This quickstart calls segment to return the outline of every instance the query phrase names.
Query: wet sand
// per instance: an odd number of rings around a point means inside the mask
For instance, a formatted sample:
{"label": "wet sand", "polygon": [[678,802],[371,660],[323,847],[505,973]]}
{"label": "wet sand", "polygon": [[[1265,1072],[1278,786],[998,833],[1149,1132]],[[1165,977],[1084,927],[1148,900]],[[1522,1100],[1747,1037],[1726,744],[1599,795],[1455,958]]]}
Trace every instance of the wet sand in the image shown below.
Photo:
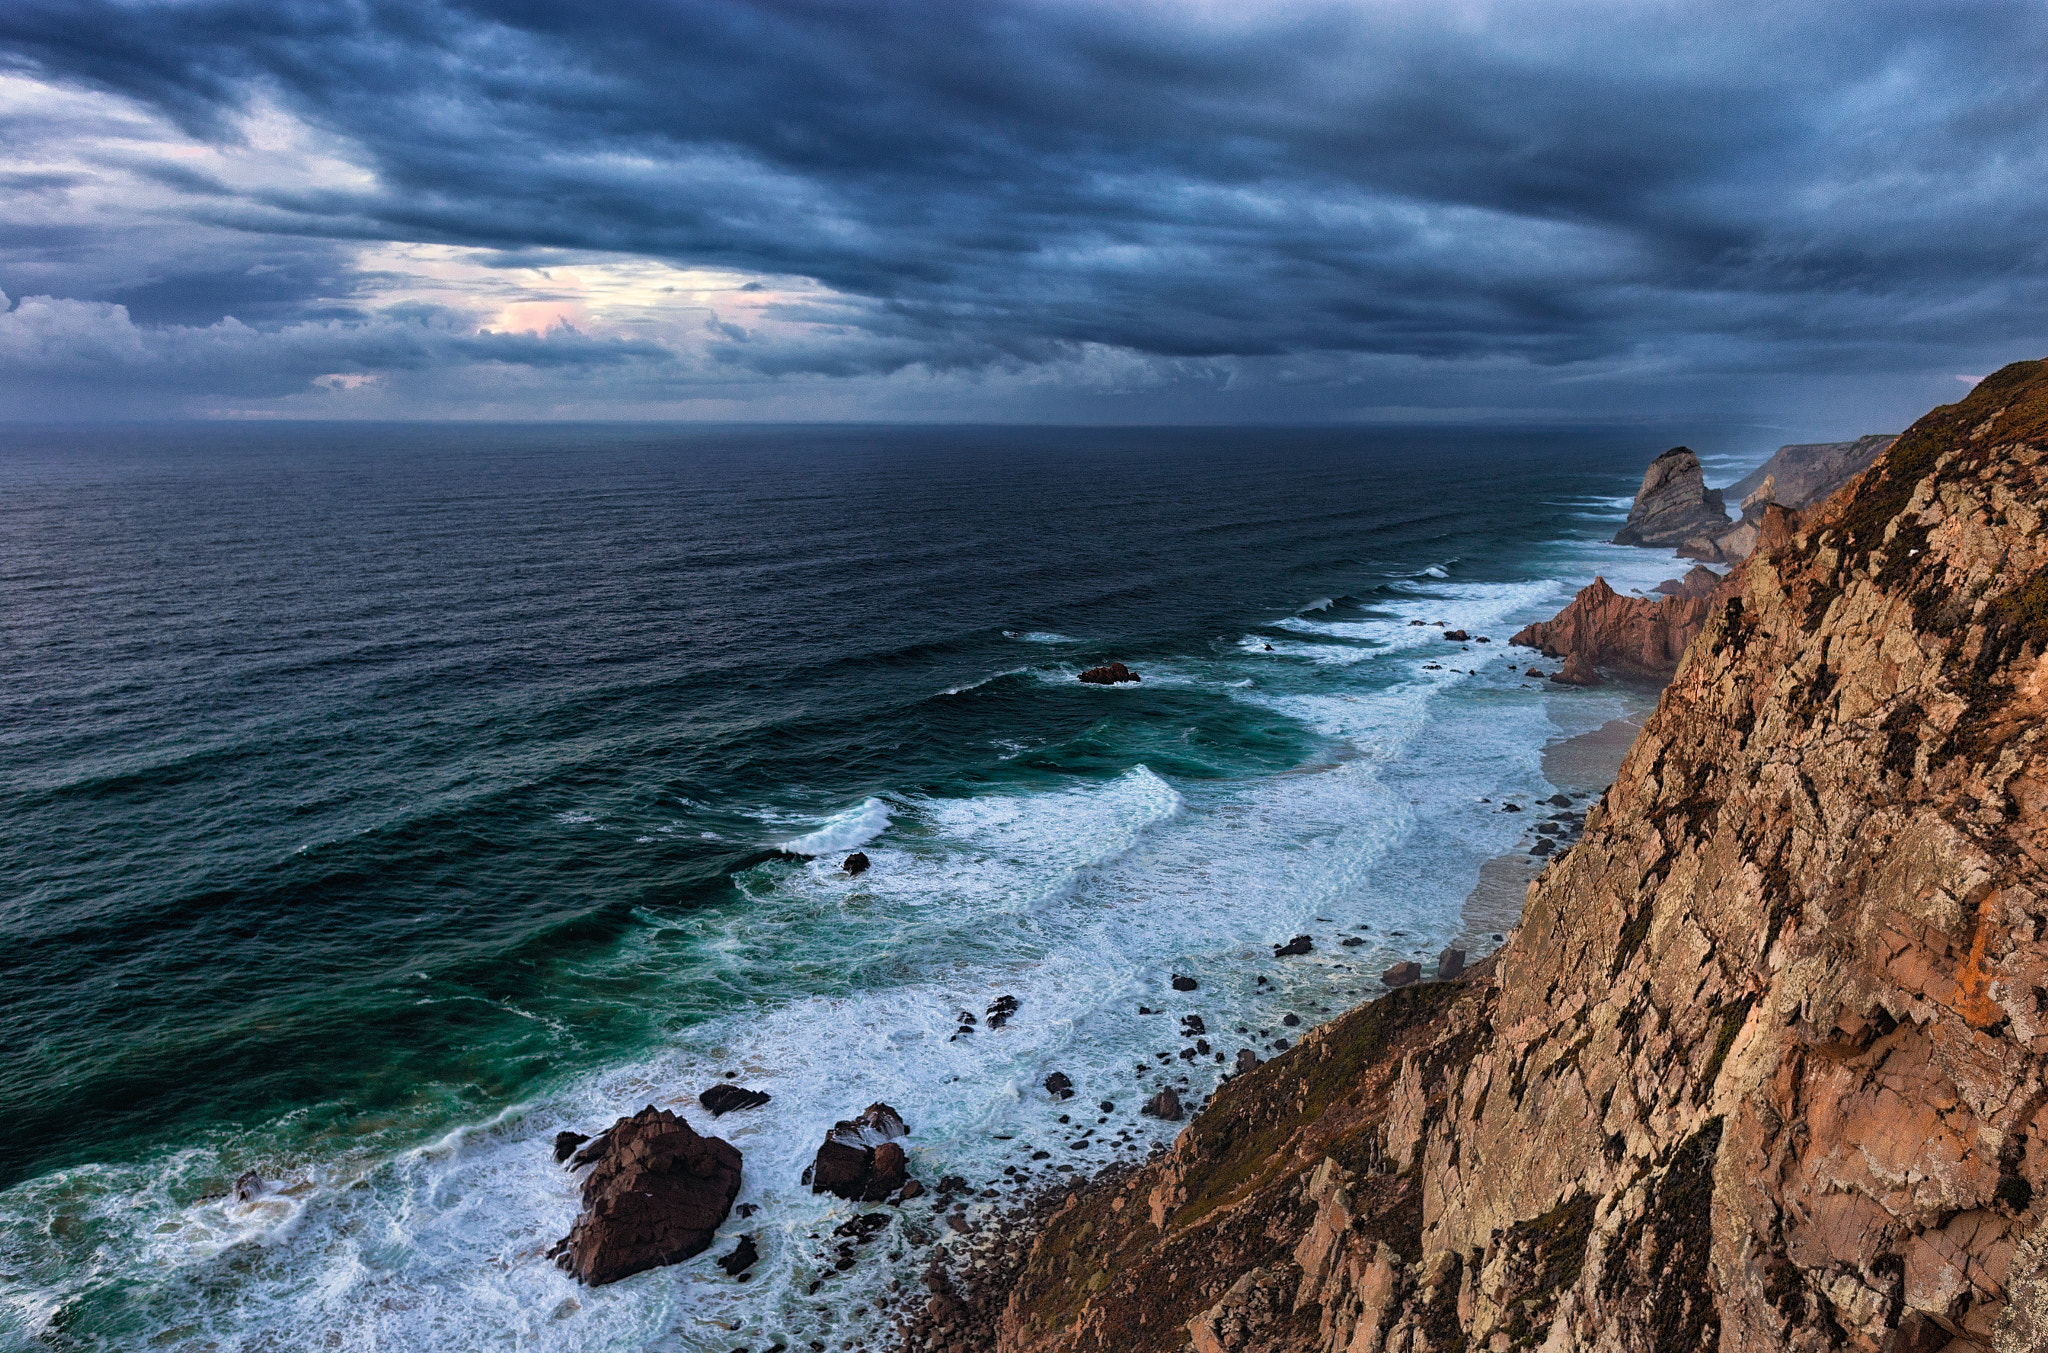
{"label": "wet sand", "polygon": [[[1488,860],[1463,907],[1464,933],[1459,941],[1473,957],[1492,952],[1500,943],[1493,937],[1506,934],[1519,920],[1529,885],[1550,860],[1518,851]],[[1594,730],[1547,745],[1541,754],[1545,778],[1568,794],[1591,796],[1574,802],[1579,811],[1590,805],[1612,782],[1646,715],[1614,719]]]}

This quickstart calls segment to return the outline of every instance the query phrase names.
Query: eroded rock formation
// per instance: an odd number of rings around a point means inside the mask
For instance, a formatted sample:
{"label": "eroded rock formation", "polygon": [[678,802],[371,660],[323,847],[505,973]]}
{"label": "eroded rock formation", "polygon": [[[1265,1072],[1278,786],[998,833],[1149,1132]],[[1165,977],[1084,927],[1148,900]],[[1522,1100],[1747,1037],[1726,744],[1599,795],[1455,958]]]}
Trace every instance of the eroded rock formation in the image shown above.
{"label": "eroded rock formation", "polygon": [[728,1214],[740,1185],[742,1160],[739,1151],[721,1138],[701,1136],[673,1112],[650,1107],[619,1121],[571,1160],[574,1166],[596,1162],[583,1187],[584,1209],[567,1236],[548,1252],[560,1266],[591,1286],[606,1284],[656,1266],[678,1262],[705,1250]]}
{"label": "eroded rock formation", "polygon": [[1508,944],[1457,981],[1410,985],[1310,1033],[1292,1050],[1229,1080],[1158,1163],[1072,1194],[1021,1264],[1001,1273],[1003,1352],[1377,1353],[1381,1350],[2034,1350],[2048,1328],[2048,742],[2048,362],[2011,366],[1914,426],[1870,473],[1753,557],[1709,616],[1580,841],[1546,867]]}
{"label": "eroded rock formation", "polygon": [[1691,537],[1716,535],[1730,526],[1720,490],[1708,490],[1697,455],[1686,447],[1675,447],[1658,456],[1649,466],[1623,529],[1613,538],[1616,544],[1679,548]]}
{"label": "eroded rock formation", "polygon": [[[1597,578],[1551,621],[1531,624],[1512,636],[1511,643],[1541,650],[1548,657],[1577,659],[1582,666],[1615,669],[1641,677],[1662,677],[1675,669],[1687,646],[1705,623],[1719,589],[1734,586],[1724,581],[1704,596],[1678,596],[1653,599],[1618,595],[1602,578]],[[1560,678],[1578,683],[1578,675]]]}

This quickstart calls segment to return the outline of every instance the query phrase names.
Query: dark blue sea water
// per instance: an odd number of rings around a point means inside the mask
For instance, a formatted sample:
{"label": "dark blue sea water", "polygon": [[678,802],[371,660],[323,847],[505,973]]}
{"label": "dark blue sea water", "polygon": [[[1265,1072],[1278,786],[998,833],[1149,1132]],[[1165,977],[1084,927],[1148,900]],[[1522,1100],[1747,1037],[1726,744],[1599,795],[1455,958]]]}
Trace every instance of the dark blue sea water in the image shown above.
{"label": "dark blue sea water", "polygon": [[[1066,1166],[1138,1155],[1172,1131],[1133,1112],[1159,1084],[1205,1093],[1225,1067],[1158,1058],[1186,1010],[1267,1053],[1288,1011],[1313,1021],[1374,990],[1369,973],[1473,933],[1460,907],[1486,858],[1527,844],[1500,799],[1546,795],[1540,749],[1642,705],[1640,691],[1565,691],[1523,677],[1504,637],[1602,571],[1623,588],[1670,574],[1669,557],[1603,545],[1658,440],[1608,432],[323,426],[0,429],[0,793],[0,1012],[0,1345],[43,1348],[686,1348],[851,1347],[872,1336],[887,1259],[833,1276],[828,1225],[847,1207],[796,1186],[826,1125],[884,1098],[911,1120],[914,1171],[985,1179],[1080,1130],[1036,1087],[1055,1068],[1116,1108]],[[707,1125],[694,1092],[732,1070],[776,1099],[717,1125],[743,1151],[763,1263],[744,1287],[701,1260],[589,1292],[537,1257],[576,1212],[575,1185],[546,1156],[551,1135],[662,1102]],[[956,1016],[1008,992],[1023,1004],[1009,1028],[955,1038]],[[1114,658],[1144,673],[1138,687],[1084,687],[1074,674]],[[1312,932],[1317,954],[1276,964],[1268,943]],[[1411,620],[1444,621],[1495,641],[1457,646]],[[271,1183],[253,1203],[221,1195],[248,1168]],[[855,880],[837,866],[858,845],[875,867]]]}

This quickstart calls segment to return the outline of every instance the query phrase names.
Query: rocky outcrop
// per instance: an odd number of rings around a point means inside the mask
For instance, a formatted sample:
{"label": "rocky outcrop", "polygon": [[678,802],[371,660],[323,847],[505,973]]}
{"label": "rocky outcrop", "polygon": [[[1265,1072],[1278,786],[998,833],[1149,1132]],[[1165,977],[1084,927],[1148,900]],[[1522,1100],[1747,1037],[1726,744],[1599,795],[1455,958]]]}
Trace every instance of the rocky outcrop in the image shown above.
{"label": "rocky outcrop", "polygon": [[1109,685],[1128,682],[1135,683],[1141,681],[1142,677],[1120,662],[1114,662],[1086,670],[1079,674],[1078,680],[1084,683],[1092,684]]}
{"label": "rocky outcrop", "polygon": [[814,1193],[830,1193],[847,1200],[879,1202],[910,1186],[907,1157],[897,1140],[909,1132],[898,1112],[888,1105],[876,1102],[856,1118],[835,1123],[802,1178]]}
{"label": "rocky outcrop", "polygon": [[1158,1162],[1070,1195],[1023,1258],[1000,1274],[1002,1352],[1379,1353],[1394,1350],[2034,1350],[2048,1327],[2048,540],[2048,362],[2011,366],[1914,426],[1872,470],[1777,541],[1768,537],[1709,616],[1578,843],[1549,862],[1506,946],[1456,980],[1409,985],[1306,1034],[1292,1050],[1230,1079]]}
{"label": "rocky outcrop", "polygon": [[1789,509],[1799,510],[1829,498],[1869,466],[1898,440],[1897,434],[1868,435],[1849,442],[1785,445],[1761,466],[1722,491],[1743,506],[1745,517],[1762,504],[1774,502]]}
{"label": "rocky outcrop", "polygon": [[1720,490],[1708,490],[1697,455],[1686,447],[1675,447],[1658,456],[1647,470],[1624,527],[1613,539],[1616,544],[1679,548],[1690,538],[1715,536],[1730,526]]}
{"label": "rocky outcrop", "polygon": [[[1602,578],[1597,578],[1552,620],[1529,625],[1514,635],[1510,643],[1540,650],[1548,657],[1576,659],[1584,666],[1614,669],[1636,676],[1660,677],[1674,670],[1686,647],[1705,623],[1720,588],[1731,585],[1717,579],[1717,590],[1702,596],[1661,598],[1625,597],[1615,592]],[[1578,684],[1580,672],[1553,678]]]}
{"label": "rocky outcrop", "polygon": [[722,1082],[706,1088],[698,1094],[699,1103],[716,1118],[726,1113],[759,1107],[771,1101],[771,1094]]}
{"label": "rocky outcrop", "polygon": [[596,1164],[582,1186],[584,1209],[566,1237],[547,1252],[559,1266],[590,1286],[604,1285],[660,1265],[680,1262],[705,1250],[728,1214],[741,1183],[741,1152],[722,1139],[701,1136],[674,1113],[651,1106],[618,1122],[572,1162],[579,1167],[593,1158]]}

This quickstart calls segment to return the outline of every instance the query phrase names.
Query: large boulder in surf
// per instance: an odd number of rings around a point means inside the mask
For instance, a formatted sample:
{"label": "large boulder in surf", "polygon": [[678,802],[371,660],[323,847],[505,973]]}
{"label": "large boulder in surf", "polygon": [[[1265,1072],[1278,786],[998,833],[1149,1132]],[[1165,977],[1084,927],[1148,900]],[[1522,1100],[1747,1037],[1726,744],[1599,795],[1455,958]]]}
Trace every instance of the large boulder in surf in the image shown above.
{"label": "large boulder in surf", "polygon": [[699,1103],[712,1114],[714,1118],[728,1112],[753,1108],[770,1102],[771,1096],[766,1092],[743,1087],[726,1082],[719,1082],[700,1092]]}
{"label": "large boulder in surf", "polygon": [[816,1193],[830,1193],[850,1201],[880,1202],[911,1182],[907,1170],[907,1157],[896,1140],[909,1132],[898,1111],[884,1103],[875,1103],[853,1120],[841,1120],[830,1129],[802,1180]]}
{"label": "large boulder in surf", "polygon": [[650,1107],[619,1121],[600,1139],[604,1146],[583,1186],[584,1209],[565,1238],[547,1252],[559,1265],[586,1285],[603,1285],[660,1265],[680,1262],[705,1250],[729,1213],[741,1181],[742,1153],[723,1139],[701,1136],[673,1112]]}
{"label": "large boulder in surf", "polygon": [[1675,447],[1656,457],[1647,470],[1624,527],[1613,539],[1615,544],[1676,548],[1692,537],[1715,537],[1730,527],[1720,490],[1707,490],[1699,460],[1688,447]]}
{"label": "large boulder in surf", "polygon": [[1141,677],[1120,661],[1089,669],[1081,673],[1078,678],[1082,683],[1107,685],[1127,682],[1141,682]]}

